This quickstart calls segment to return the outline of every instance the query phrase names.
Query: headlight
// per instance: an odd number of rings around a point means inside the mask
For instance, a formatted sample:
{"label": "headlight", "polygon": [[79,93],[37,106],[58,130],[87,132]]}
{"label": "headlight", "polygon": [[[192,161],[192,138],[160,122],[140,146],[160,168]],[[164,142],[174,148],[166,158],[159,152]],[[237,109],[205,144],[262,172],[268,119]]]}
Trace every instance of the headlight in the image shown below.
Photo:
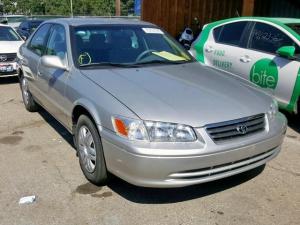
{"label": "headlight", "polygon": [[268,116],[270,120],[273,120],[278,112],[278,104],[276,100],[273,100],[273,101],[270,106],[268,112]]}
{"label": "headlight", "polygon": [[194,130],[190,127],[185,125],[170,123],[158,122],[146,121],[145,123],[146,129],[147,129],[150,141],[157,142],[191,142],[196,140],[196,136]]}
{"label": "headlight", "polygon": [[142,121],[125,118],[118,117],[112,117],[112,122],[115,130],[118,135],[129,139],[130,140],[148,140],[148,137],[147,132],[144,125]]}
{"label": "headlight", "polygon": [[179,124],[171,123],[158,122],[148,121],[143,122],[143,121],[120,117],[112,117],[112,121],[115,131],[118,135],[126,138],[130,140],[149,140],[153,142],[192,142],[197,140],[194,130],[189,126]]}

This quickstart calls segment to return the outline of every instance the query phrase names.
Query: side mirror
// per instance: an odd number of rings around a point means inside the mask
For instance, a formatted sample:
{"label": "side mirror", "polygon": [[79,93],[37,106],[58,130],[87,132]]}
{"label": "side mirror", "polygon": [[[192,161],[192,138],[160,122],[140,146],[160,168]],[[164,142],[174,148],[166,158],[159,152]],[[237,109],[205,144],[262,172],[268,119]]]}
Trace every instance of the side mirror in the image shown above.
{"label": "side mirror", "polygon": [[23,35],[21,37],[25,42],[27,39],[27,37]]}
{"label": "side mirror", "polygon": [[64,62],[57,56],[45,55],[46,56],[42,56],[41,61],[41,65],[45,66],[46,67],[52,68],[59,69],[63,70],[68,71],[68,69]]}
{"label": "side mirror", "polygon": [[294,58],[295,52],[295,47],[293,46],[284,46],[280,48],[275,52],[280,56],[286,58]]}

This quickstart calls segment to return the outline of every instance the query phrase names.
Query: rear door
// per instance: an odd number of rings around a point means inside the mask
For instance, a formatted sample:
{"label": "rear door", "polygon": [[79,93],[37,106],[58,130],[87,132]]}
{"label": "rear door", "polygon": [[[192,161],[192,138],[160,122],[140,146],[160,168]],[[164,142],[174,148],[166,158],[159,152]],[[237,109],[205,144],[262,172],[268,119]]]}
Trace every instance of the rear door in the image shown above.
{"label": "rear door", "polygon": [[[240,68],[239,74],[241,74],[243,78],[248,80],[273,94],[279,102],[283,108],[287,107],[291,100],[296,80],[300,66],[299,60],[284,58],[277,55],[276,52],[280,47],[287,46],[296,46],[296,54],[299,54],[300,49],[293,37],[282,28],[271,23],[257,22],[253,22],[249,38],[248,49],[244,52],[239,53],[240,61],[239,60]],[[246,59],[248,60],[241,60]]]}
{"label": "rear door", "polygon": [[44,99],[44,95],[39,86],[38,75],[38,68],[40,61],[41,58],[45,51],[49,32],[51,26],[52,25],[47,23],[47,24],[42,25],[37,31],[26,46],[23,46],[21,50],[22,51],[23,59],[21,59],[21,62],[24,75],[27,79],[29,83],[29,87],[32,94],[42,103]]}
{"label": "rear door", "polygon": [[207,65],[232,73],[240,75],[241,71],[240,64],[240,54],[244,54],[246,50],[246,36],[250,22],[246,21],[235,21],[215,27],[211,32],[207,41],[204,46],[204,60]]}

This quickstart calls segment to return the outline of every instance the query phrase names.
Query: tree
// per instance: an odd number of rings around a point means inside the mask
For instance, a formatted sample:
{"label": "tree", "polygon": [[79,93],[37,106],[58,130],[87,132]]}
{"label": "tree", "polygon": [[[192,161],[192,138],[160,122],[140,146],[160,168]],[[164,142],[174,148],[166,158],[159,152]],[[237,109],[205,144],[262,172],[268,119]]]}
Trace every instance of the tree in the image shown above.
{"label": "tree", "polygon": [[[4,4],[4,14],[14,14],[37,15],[56,15],[69,16],[71,12],[70,7],[70,0],[14,0],[1,0]],[[111,16],[115,15],[115,0],[73,0],[73,9],[74,15],[95,16]],[[121,0],[121,15],[126,16],[133,13],[134,4],[134,0]]]}

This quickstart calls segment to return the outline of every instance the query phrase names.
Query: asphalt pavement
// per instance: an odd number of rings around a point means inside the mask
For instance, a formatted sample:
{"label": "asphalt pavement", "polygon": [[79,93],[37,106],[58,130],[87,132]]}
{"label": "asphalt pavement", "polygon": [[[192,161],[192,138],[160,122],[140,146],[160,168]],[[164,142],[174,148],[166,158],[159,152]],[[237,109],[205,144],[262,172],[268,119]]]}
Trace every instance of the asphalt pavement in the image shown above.
{"label": "asphalt pavement", "polygon": [[[168,189],[155,189],[136,187],[113,176],[107,186],[98,187],[91,184],[83,177],[72,143],[72,136],[46,112],[30,113],[26,111],[23,105],[17,79],[13,78],[0,78],[0,224],[6,225],[65,224],[145,225],[168,224],[173,225],[188,224],[239,225],[243,224],[252,225],[265,224],[300,225],[300,117],[288,115],[289,126],[280,155],[265,166],[255,170],[229,178],[209,183],[184,188]],[[35,194],[36,200],[33,204],[19,205],[19,198]]]}

